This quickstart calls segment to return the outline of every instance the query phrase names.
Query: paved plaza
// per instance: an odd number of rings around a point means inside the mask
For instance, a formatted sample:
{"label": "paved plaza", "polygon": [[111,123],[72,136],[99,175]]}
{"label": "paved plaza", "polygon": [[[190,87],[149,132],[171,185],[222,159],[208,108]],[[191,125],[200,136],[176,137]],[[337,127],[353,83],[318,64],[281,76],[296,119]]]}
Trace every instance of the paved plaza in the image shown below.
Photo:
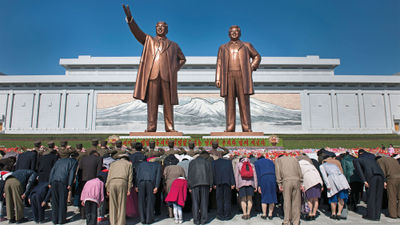
{"label": "paved plaza", "polygon": [[[392,219],[383,215],[386,211],[384,210],[381,216],[381,221],[371,221],[363,219],[361,213],[365,212],[365,205],[361,204],[357,209],[357,213],[350,211],[346,220],[333,220],[329,218],[330,212],[323,209],[318,211],[320,216],[314,221],[309,221],[301,220],[301,224],[308,224],[312,225],[319,224],[349,224],[353,225],[364,224],[400,224],[400,219]],[[260,224],[273,225],[281,225],[283,220],[284,219],[276,215],[272,220],[265,220],[261,219],[261,213],[253,211],[251,219],[247,220],[240,219],[242,215],[236,206],[233,206],[233,212],[235,215],[230,221],[221,221],[216,218],[216,210],[211,210],[209,213],[209,219],[207,224],[220,225],[224,224],[226,225],[234,223],[236,225]],[[82,225],[86,224],[86,220],[81,220],[76,207],[70,206],[68,209],[68,218],[69,220],[68,225]],[[166,225],[175,224],[173,219],[167,217],[167,213],[164,206],[161,216],[157,216],[155,219],[154,225]],[[184,215],[184,225],[193,225],[192,214],[187,212]],[[141,224],[139,218],[127,218],[127,225]],[[32,221],[30,209],[26,207],[25,214],[31,221],[23,224],[32,225],[36,223]],[[51,210],[46,210],[46,224],[52,224],[51,219]],[[100,223],[98,225],[109,225],[108,220]],[[1,222],[1,224],[9,224],[6,220],[5,222]],[[280,210],[275,210],[279,213]]]}

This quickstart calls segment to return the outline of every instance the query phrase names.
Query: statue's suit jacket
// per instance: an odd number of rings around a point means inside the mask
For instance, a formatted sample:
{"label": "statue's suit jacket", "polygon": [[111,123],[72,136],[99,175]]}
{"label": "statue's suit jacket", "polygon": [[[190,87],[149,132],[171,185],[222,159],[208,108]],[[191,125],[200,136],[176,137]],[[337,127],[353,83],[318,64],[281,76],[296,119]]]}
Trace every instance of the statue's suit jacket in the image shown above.
{"label": "statue's suit jacket", "polygon": [[[261,57],[255,49],[250,43],[238,41],[240,45],[239,50],[239,56],[241,72],[243,84],[244,94],[249,95],[255,94],[254,93],[252,75],[252,65],[257,69],[261,61]],[[220,96],[223,97],[227,96],[228,83],[229,57],[230,52],[229,51],[229,41],[228,43],[221,45],[219,49],[217,60],[216,77],[216,81],[220,81],[221,85]],[[252,58],[252,62],[250,62],[250,58]]]}
{"label": "statue's suit jacket", "polygon": [[[151,70],[153,66],[157,48],[159,44],[156,38],[146,34],[146,37],[138,71],[136,81],[134,93],[133,97],[147,103],[147,96],[146,96]],[[185,60],[185,57],[179,47],[175,42],[165,39],[166,46],[163,48],[162,52],[165,52],[166,56],[166,62],[162,61],[159,63],[166,64],[167,71],[170,85],[170,89],[171,105],[178,105],[177,84],[177,72],[180,68],[179,67],[179,60]],[[163,98],[159,98],[158,104],[163,104],[162,99]]]}

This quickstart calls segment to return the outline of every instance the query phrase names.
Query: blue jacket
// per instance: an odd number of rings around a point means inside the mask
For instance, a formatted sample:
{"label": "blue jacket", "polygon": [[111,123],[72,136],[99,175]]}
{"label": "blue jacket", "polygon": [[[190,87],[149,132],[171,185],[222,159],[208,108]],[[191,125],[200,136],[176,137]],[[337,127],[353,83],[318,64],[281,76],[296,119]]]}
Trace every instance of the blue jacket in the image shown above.
{"label": "blue jacket", "polygon": [[145,161],[141,163],[136,167],[136,187],[140,182],[145,181],[152,181],[152,184],[153,182],[155,188],[158,188],[160,184],[161,176],[161,166],[159,163],[155,162],[149,162]]}
{"label": "blue jacket", "polygon": [[55,181],[62,182],[64,185],[71,186],[74,180],[75,173],[78,165],[77,160],[76,160],[72,158],[62,158],[57,161],[54,165],[50,173],[49,183],[51,184],[51,183]]}
{"label": "blue jacket", "polygon": [[20,169],[22,170],[17,170],[13,172],[12,172],[11,176],[15,178],[21,183],[21,188],[22,186],[25,195],[28,196],[32,188],[37,177],[37,174],[32,170]]}
{"label": "blue jacket", "polygon": [[235,180],[233,171],[232,162],[229,160],[220,158],[220,159],[215,160],[212,162],[213,172],[213,183],[214,185],[227,184],[231,186],[231,185],[235,185]]}

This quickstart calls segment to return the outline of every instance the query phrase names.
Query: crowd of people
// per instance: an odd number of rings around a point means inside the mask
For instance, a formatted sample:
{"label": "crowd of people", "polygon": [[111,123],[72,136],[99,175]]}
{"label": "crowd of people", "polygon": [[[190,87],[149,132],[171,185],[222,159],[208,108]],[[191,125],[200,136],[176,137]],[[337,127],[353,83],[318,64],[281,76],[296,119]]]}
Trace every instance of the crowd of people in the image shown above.
{"label": "crowd of people", "polygon": [[96,224],[100,221],[107,220],[113,225],[126,225],[126,217],[139,217],[142,224],[152,224],[156,215],[160,216],[162,207],[167,207],[168,217],[178,224],[183,222],[183,211],[191,211],[194,224],[207,224],[209,210],[216,209],[217,220],[230,220],[236,213],[232,208],[236,205],[241,211],[243,220],[248,220],[255,215],[254,211],[259,211],[261,219],[273,219],[279,211],[283,211],[283,224],[299,224],[302,214],[305,220],[316,220],[321,204],[330,206],[330,219],[337,220],[346,219],[347,210],[356,211],[361,199],[365,196],[367,205],[366,214],[362,217],[369,220],[380,220],[383,199],[387,199],[388,218],[400,218],[400,164],[396,155],[388,156],[375,155],[361,149],[356,156],[347,152],[339,155],[324,149],[319,150],[315,159],[305,154],[296,157],[283,155],[273,160],[263,157],[231,155],[228,149],[218,146],[218,142],[212,142],[212,149],[208,151],[195,147],[193,142],[189,143],[188,149],[174,147],[174,141],[170,141],[167,148],[156,148],[154,140],[147,147],[138,142],[132,142],[129,147],[123,146],[121,141],[117,141],[111,148],[106,141],[92,140],[92,147],[86,150],[78,143],[74,149],[63,140],[58,148],[54,142],[49,142],[45,148],[40,141],[35,142],[33,148],[19,154],[12,152],[1,152],[0,165],[0,221],[7,221],[11,223],[23,223],[29,221],[24,213],[24,207],[31,207],[33,220],[37,223],[45,222],[45,210],[51,208],[51,219],[54,224],[67,224],[67,206],[71,205],[75,206],[82,219],[86,219],[87,224]]}

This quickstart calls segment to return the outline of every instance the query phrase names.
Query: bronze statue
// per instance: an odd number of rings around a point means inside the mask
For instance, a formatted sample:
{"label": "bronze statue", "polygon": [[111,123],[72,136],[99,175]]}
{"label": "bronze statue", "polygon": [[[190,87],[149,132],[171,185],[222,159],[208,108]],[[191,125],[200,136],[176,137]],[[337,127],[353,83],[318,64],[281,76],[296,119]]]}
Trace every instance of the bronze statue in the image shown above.
{"label": "bronze statue", "polygon": [[251,126],[250,103],[250,95],[254,94],[252,75],[252,71],[256,70],[260,64],[261,58],[259,54],[250,43],[240,41],[241,31],[239,26],[235,25],[230,27],[229,32],[229,36],[231,40],[227,43],[220,46],[217,59],[216,78],[216,86],[221,89],[220,92],[220,96],[225,98],[226,124],[226,128],[225,132],[235,132],[236,107],[236,98],[238,99],[242,129],[243,132],[252,132]]}
{"label": "bronze statue", "polygon": [[122,5],[126,15],[126,19],[131,31],[137,40],[144,46],[137,75],[133,97],[147,103],[147,128],[145,132],[155,132],[157,128],[158,105],[164,104],[164,114],[165,130],[168,132],[176,132],[174,128],[173,105],[178,105],[177,84],[177,73],[186,61],[185,57],[180,48],[176,43],[171,41],[166,38],[168,31],[168,27],[167,23],[161,21],[156,24],[156,36],[153,37],[143,32],[136,23],[132,16],[129,6]]}

